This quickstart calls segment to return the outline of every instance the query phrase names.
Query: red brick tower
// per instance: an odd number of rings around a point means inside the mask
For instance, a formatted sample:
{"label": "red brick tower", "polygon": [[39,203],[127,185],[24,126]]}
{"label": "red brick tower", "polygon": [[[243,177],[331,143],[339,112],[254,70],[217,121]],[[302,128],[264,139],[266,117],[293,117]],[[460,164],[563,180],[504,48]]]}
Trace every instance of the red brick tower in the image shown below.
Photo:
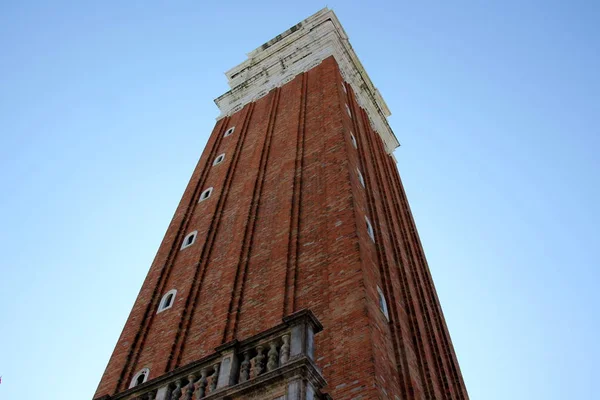
{"label": "red brick tower", "polygon": [[466,400],[468,396],[392,153],[398,143],[387,122],[390,112],[360,63],[333,11],[324,9],[251,52],[247,60],[227,73],[231,90],[216,100],[221,114],[163,240],[97,390],[95,399],[187,399],[342,400],[359,399],[425,399]]}

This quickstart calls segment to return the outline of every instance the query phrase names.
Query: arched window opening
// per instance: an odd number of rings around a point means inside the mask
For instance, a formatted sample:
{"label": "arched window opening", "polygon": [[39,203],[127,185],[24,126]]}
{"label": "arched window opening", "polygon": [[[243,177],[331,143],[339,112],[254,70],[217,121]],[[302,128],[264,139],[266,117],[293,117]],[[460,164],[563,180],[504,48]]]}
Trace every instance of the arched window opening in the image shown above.
{"label": "arched window opening", "polygon": [[160,312],[170,308],[174,305],[174,301],[176,296],[177,291],[176,289],[172,289],[163,296],[159,304],[158,310],[157,313],[161,313]]}
{"label": "arched window opening", "polygon": [[197,235],[197,231],[192,231],[194,232],[189,233],[184,239],[182,243],[181,249],[187,248],[188,247],[192,245],[195,241],[195,239]]}
{"label": "arched window opening", "polygon": [[146,382],[148,379],[150,371],[148,368],[144,368],[135,375],[132,380],[129,387],[130,388],[140,385]]}
{"label": "arched window opening", "polygon": [[235,126],[233,127],[231,127],[225,132],[224,137],[231,136],[229,135],[233,134],[234,130],[235,130]]}
{"label": "arched window opening", "polygon": [[225,153],[223,153],[216,157],[213,163],[213,166],[217,165],[224,161],[225,157]]}
{"label": "arched window opening", "polygon": [[203,201],[209,198],[210,197],[213,190],[213,188],[211,187],[205,190],[201,193],[199,201]]}

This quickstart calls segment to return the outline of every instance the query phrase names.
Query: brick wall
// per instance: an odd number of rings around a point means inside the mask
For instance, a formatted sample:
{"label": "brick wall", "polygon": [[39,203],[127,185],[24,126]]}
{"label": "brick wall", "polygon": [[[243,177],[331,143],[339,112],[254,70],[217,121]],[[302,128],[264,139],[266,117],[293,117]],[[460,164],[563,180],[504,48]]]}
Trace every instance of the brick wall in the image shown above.
{"label": "brick wall", "polygon": [[[174,216],[99,385],[96,397],[126,390],[135,372],[149,367],[151,379],[212,353],[215,347],[234,339],[242,340],[278,324],[285,315],[309,307],[324,325],[324,331],[316,337],[316,360],[328,382],[327,392],[335,399],[468,399],[397,169],[378,135],[371,129],[366,113],[359,107],[349,86],[345,87],[335,60],[331,58],[217,123]],[[161,296],[171,289],[178,289],[174,307],[156,314]],[[199,232],[194,245],[180,251],[183,236],[195,229]],[[389,321],[380,310],[377,287],[384,293],[389,309]],[[208,187],[215,187],[210,198],[198,203],[199,194]],[[367,234],[365,216],[370,220],[375,232],[375,242]],[[225,152],[225,161],[213,167],[214,157]],[[357,168],[362,172],[366,188],[359,183]],[[226,129],[235,126],[234,134],[224,137]],[[352,143],[350,132],[356,137],[357,149]]]}

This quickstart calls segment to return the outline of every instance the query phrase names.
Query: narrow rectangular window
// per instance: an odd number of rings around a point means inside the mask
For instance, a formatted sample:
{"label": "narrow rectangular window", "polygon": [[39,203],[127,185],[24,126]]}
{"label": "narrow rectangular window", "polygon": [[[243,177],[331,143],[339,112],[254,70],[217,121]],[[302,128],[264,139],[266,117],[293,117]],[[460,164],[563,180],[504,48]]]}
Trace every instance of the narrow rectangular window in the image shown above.
{"label": "narrow rectangular window", "polygon": [[357,173],[360,184],[364,187],[363,188],[365,187],[365,182],[362,174],[360,170],[357,167]]}
{"label": "narrow rectangular window", "polygon": [[367,231],[369,236],[374,243],[375,240],[373,228],[371,224],[369,219],[366,216],[365,218]]}
{"label": "narrow rectangular window", "polygon": [[386,300],[383,292],[379,286],[377,286],[377,288],[379,304],[380,309],[385,316],[388,321],[389,321],[389,314]]}

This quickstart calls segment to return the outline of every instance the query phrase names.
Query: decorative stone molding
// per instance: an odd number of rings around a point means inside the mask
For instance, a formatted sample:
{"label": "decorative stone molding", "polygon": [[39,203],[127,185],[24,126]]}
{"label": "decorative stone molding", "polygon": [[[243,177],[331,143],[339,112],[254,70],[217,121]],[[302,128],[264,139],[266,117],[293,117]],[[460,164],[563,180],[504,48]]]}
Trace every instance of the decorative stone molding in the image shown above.
{"label": "decorative stone molding", "polygon": [[344,80],[351,86],[361,107],[365,110],[374,129],[381,137],[389,154],[400,145],[386,119],[391,114],[385,102],[371,81],[349,42],[348,38],[334,12],[328,8],[324,8],[248,54],[248,59],[225,73],[231,90],[214,100],[221,112],[219,119],[241,110],[243,106],[260,98],[273,89],[291,81],[294,77],[319,65],[324,59],[333,56],[337,62]]}

